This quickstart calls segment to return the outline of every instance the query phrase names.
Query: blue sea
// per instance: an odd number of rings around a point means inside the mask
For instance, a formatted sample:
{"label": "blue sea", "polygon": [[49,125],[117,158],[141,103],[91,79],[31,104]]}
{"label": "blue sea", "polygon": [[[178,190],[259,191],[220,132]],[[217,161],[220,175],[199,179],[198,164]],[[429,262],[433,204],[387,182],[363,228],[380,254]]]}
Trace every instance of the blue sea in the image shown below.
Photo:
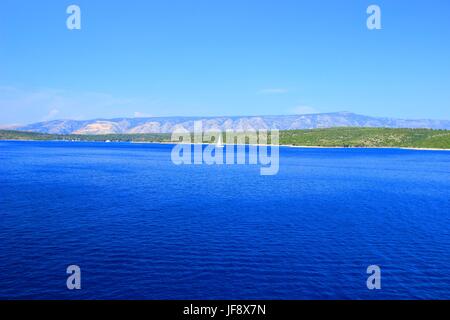
{"label": "blue sea", "polygon": [[[450,299],[450,152],[389,149],[322,149],[280,148],[280,170],[276,176],[260,176],[260,166],[250,165],[194,166],[173,164],[170,155],[173,146],[154,144],[43,142],[0,142],[0,299]],[[68,290],[66,269],[70,264],[81,267],[81,290]],[[381,290],[368,290],[366,269],[370,264],[381,267]]]}

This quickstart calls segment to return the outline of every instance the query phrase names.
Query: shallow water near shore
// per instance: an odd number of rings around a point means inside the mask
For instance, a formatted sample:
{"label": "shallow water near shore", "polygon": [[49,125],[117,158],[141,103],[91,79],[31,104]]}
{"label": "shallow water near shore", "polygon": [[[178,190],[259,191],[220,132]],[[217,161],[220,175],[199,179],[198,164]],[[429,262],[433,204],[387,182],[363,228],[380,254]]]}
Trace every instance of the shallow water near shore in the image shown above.
{"label": "shallow water near shore", "polygon": [[[174,165],[171,160],[172,145],[159,144],[39,142],[0,142],[0,298],[9,299],[365,299],[450,299],[450,156],[449,152],[391,149],[342,149],[280,148],[280,170],[276,176],[260,176],[260,167],[249,165]],[[82,273],[82,290],[70,291],[66,289],[66,267],[73,264],[80,265]],[[382,272],[382,290],[370,291],[366,286],[368,265],[380,265]]]}

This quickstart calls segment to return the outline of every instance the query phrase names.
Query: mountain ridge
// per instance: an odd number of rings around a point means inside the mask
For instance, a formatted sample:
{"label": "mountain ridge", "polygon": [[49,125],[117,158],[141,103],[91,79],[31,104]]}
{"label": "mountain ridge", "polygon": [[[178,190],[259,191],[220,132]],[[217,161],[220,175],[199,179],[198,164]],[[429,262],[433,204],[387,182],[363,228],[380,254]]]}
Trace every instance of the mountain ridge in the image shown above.
{"label": "mountain ridge", "polygon": [[100,118],[89,120],[55,120],[40,122],[14,128],[16,130],[53,134],[123,134],[168,133],[178,130],[194,131],[194,121],[201,121],[203,130],[221,131],[232,130],[238,131],[270,129],[289,130],[315,129],[341,127],[407,128],[420,129],[450,129],[450,120],[412,119],[404,119],[366,116],[344,111],[345,112],[324,113],[297,115],[267,116],[230,116],[190,117],[186,116],[131,118],[120,118],[106,119]]}

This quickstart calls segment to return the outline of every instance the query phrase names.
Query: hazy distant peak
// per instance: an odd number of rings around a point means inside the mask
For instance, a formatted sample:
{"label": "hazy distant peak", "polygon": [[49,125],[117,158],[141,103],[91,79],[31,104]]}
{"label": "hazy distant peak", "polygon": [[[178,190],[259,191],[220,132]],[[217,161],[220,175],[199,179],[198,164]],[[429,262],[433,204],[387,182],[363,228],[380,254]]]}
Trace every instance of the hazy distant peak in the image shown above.
{"label": "hazy distant peak", "polygon": [[253,129],[257,130],[268,129],[290,130],[341,127],[372,127],[407,128],[450,129],[450,120],[414,120],[365,116],[346,111],[341,112],[297,115],[268,116],[194,117],[156,117],[134,118],[98,119],[81,121],[75,120],[55,120],[16,127],[17,130],[57,134],[99,134],[122,133],[170,133],[179,127],[193,132],[195,121],[202,121],[203,131],[212,130],[234,130],[239,131]]}

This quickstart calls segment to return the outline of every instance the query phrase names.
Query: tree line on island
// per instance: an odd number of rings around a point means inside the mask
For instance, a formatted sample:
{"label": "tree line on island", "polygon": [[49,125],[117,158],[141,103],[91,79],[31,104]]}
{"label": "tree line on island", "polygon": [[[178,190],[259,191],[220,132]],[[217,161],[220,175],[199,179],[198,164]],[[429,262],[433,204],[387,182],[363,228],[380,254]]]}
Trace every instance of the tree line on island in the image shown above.
{"label": "tree line on island", "polygon": [[[280,144],[291,146],[346,147],[390,147],[423,148],[450,149],[450,130],[412,129],[374,128],[346,127],[338,128],[313,129],[305,130],[288,130],[280,131]],[[171,139],[171,134],[165,133],[133,134],[106,134],[102,135],[50,134],[9,130],[0,130],[0,140],[21,140],[44,141],[75,141],[96,142],[133,142],[137,143],[141,142],[156,143],[175,143]]]}

